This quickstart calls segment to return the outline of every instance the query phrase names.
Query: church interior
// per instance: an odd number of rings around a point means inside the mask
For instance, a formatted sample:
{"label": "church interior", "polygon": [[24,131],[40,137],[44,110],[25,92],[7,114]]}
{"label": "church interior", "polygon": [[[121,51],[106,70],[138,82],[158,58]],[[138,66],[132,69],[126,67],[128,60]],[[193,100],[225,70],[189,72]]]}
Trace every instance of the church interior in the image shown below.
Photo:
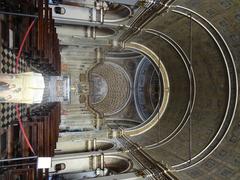
{"label": "church interior", "polygon": [[240,109],[239,104],[240,46],[240,0],[234,0],[30,0],[0,0],[0,180],[79,180],[86,179],[109,180],[224,180],[240,180]]}

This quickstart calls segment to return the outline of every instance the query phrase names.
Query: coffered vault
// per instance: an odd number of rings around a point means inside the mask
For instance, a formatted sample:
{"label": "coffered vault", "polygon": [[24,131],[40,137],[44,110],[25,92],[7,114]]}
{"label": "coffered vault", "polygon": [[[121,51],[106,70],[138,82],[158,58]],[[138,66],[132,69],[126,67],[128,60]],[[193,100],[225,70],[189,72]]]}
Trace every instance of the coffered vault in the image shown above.
{"label": "coffered vault", "polygon": [[[159,95],[161,103],[157,108],[157,112],[144,121],[140,117],[139,110],[137,111],[133,96],[125,108],[110,117],[103,113],[103,121],[122,134],[140,147],[157,162],[167,164],[171,172],[181,179],[205,179],[209,177],[220,179],[228,177],[235,178],[239,177],[238,156],[238,123],[237,116],[238,88],[237,69],[239,61],[239,39],[238,1],[189,1],[179,0],[174,2],[162,1],[145,8],[138,17],[134,16],[127,21],[111,25],[106,21],[99,26],[112,27],[116,32],[104,38],[96,37],[88,42],[93,41],[92,45],[87,45],[101,50],[100,67],[109,62],[118,64],[124,68],[129,75],[131,83],[143,83],[144,79],[133,78],[141,59],[145,57],[159,70],[162,89]],[[127,94],[125,89],[130,85],[121,85],[118,98],[122,98],[121,93]],[[81,47],[79,51],[79,57],[87,53],[82,51],[87,48]],[[83,46],[85,39],[79,40],[75,45]],[[106,68],[105,74],[114,77],[113,73]],[[109,111],[113,104],[109,102],[106,106]],[[132,86],[131,92],[134,96],[136,86]],[[148,72],[145,76],[149,77],[152,72]],[[73,37],[71,41],[78,41]],[[120,80],[112,80],[117,83]],[[145,98],[147,89],[143,95]],[[134,52],[139,55],[133,56]],[[113,100],[117,98],[112,95]],[[118,75],[116,79],[122,77]]]}

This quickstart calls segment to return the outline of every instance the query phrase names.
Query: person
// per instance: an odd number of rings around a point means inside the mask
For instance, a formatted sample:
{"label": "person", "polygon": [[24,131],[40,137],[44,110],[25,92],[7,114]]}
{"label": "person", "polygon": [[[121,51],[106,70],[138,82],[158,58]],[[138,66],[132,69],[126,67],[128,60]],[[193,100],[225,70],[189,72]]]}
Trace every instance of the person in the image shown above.
{"label": "person", "polygon": [[3,103],[27,103],[25,104],[41,103],[45,86],[44,83],[44,79],[42,75],[38,73],[30,72],[25,72],[27,73],[13,74],[0,74],[0,102]]}

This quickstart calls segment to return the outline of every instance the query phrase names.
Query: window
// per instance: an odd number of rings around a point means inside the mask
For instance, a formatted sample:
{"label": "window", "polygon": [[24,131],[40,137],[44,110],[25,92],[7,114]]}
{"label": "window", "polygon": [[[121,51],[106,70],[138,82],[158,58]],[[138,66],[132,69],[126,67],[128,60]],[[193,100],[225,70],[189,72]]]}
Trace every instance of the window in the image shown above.
{"label": "window", "polygon": [[49,0],[49,4],[56,5],[63,2],[61,1],[63,0]]}
{"label": "window", "polygon": [[66,13],[66,9],[62,7],[55,7],[54,10],[56,14],[64,15]]}

